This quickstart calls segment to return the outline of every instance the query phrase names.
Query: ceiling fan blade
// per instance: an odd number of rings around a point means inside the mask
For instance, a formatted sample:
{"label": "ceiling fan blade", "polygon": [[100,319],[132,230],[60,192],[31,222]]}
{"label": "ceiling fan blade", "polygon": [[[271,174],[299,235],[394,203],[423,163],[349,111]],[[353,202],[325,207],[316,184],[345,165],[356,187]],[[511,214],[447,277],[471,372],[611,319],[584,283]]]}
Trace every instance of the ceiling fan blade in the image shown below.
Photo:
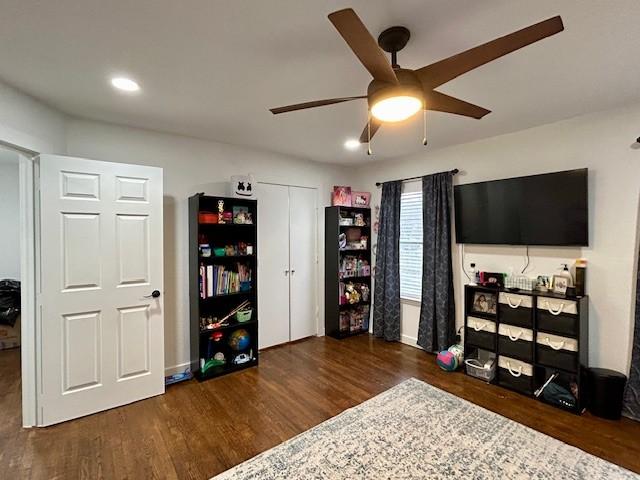
{"label": "ceiling fan blade", "polygon": [[424,93],[425,97],[426,109],[429,110],[450,113],[480,119],[492,111],[484,108],[450,96],[436,91],[428,91]]}
{"label": "ceiling fan blade", "polygon": [[[370,137],[373,138],[373,137],[382,124],[382,122],[378,120],[371,116],[370,125]],[[363,130],[359,139],[360,143],[369,143],[369,125],[365,125]]]}
{"label": "ceiling fan blade", "polygon": [[397,78],[386,56],[379,47],[376,41],[371,35],[353,9],[347,8],[329,14],[328,18],[364,66],[370,72],[374,79],[394,84],[398,84]]}
{"label": "ceiling fan blade", "polygon": [[559,15],[494,40],[461,53],[416,70],[415,72],[421,80],[425,88],[431,90],[467,72],[498,58],[564,30],[563,22]]}
{"label": "ceiling fan blade", "polygon": [[344,97],[320,100],[280,107],[269,109],[273,114],[277,114],[289,112],[299,110],[329,105],[346,102],[358,99],[365,99],[368,97],[367,96],[363,96]]}

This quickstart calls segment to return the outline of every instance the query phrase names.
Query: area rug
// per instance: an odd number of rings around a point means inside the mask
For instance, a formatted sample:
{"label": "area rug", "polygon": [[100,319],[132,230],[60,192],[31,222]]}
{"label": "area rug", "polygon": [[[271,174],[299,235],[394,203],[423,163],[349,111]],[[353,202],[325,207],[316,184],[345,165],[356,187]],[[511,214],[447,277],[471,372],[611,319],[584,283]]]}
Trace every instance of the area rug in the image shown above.
{"label": "area rug", "polygon": [[638,475],[415,379],[410,379],[217,476],[214,480],[239,479],[253,480],[280,479],[330,480],[343,479],[545,479],[640,479]]}

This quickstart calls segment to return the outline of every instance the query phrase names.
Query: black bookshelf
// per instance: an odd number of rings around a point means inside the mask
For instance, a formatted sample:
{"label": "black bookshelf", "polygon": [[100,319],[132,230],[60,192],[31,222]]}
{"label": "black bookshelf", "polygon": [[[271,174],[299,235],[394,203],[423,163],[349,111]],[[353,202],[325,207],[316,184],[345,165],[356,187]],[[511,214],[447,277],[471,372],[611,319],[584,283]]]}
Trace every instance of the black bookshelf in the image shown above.
{"label": "black bookshelf", "polygon": [[[257,201],[248,199],[207,196],[199,194],[189,197],[189,265],[191,370],[200,381],[258,365],[257,245]],[[244,208],[251,216],[251,224],[235,223],[233,218],[225,223],[202,223],[199,215],[203,212],[218,213],[219,201],[223,201],[223,211],[233,213],[233,207]],[[212,328],[205,327],[208,322],[201,319],[221,319],[245,301],[249,301],[252,312],[250,321],[239,322],[234,314],[223,325]],[[240,270],[251,271],[251,281],[238,286],[239,279],[229,282],[221,282],[223,269],[230,276]],[[249,342],[246,348],[239,349],[230,343],[233,333],[241,329],[248,333]],[[225,252],[224,256],[214,251],[228,246],[237,248]],[[208,244],[211,251],[209,256],[201,249],[201,244]],[[242,246],[252,247],[252,252],[248,253]],[[207,286],[207,281],[212,283],[212,287]],[[224,356],[224,364],[219,362]],[[206,273],[203,277],[202,267]]]}
{"label": "black bookshelf", "polygon": [[[331,206],[325,208],[325,333],[335,338],[341,339],[368,332],[370,320],[371,300],[371,212],[369,208]],[[360,294],[360,301],[351,304],[341,292],[341,286],[346,286],[350,282]],[[347,236],[350,241],[346,247],[340,248],[340,235]],[[357,238],[367,237],[366,249],[362,243],[356,245]],[[344,266],[347,262],[356,266],[346,274]],[[362,294],[368,289],[368,296]],[[351,226],[347,224],[350,218]]]}
{"label": "black bookshelf", "polygon": [[[525,395],[535,397],[535,393],[554,375],[552,382],[572,395],[574,406],[564,405],[545,399],[544,392],[537,397],[541,401],[577,414],[583,412],[585,407],[585,376],[588,365],[588,296],[569,296],[548,292],[528,291],[465,285],[465,326],[464,345],[465,359],[476,358],[479,351],[484,355],[489,353],[495,356],[496,373],[491,383],[496,384]],[[495,296],[495,308],[488,313],[478,312],[474,306],[477,295]]]}

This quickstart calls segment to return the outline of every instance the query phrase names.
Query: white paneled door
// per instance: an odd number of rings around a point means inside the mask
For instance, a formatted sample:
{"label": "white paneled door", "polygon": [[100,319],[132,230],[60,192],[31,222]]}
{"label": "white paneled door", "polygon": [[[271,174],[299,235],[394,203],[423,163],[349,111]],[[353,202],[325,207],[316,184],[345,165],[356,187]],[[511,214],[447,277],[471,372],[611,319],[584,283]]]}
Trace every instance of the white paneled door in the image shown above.
{"label": "white paneled door", "polygon": [[289,187],[290,217],[290,254],[290,340],[292,341],[311,336],[317,333],[316,311],[317,307],[316,295],[317,291],[316,267],[317,263],[316,232],[317,219],[316,198],[316,189]]}
{"label": "white paneled door", "polygon": [[40,319],[38,334],[41,355],[40,370],[42,392],[39,398],[39,425],[49,425],[164,393],[163,259],[162,172],[161,168],[104,162],[43,154],[40,158]]}
{"label": "white paneled door", "polygon": [[258,277],[259,285],[259,348],[264,348],[311,336],[317,334],[317,261],[316,232],[317,225],[316,190],[309,188],[259,183],[258,188],[258,229],[260,252]]}
{"label": "white paneled door", "polygon": [[260,250],[260,256],[258,262],[258,276],[259,348],[265,348],[289,341],[289,207],[288,188],[280,185],[259,184],[258,195],[258,242]]}

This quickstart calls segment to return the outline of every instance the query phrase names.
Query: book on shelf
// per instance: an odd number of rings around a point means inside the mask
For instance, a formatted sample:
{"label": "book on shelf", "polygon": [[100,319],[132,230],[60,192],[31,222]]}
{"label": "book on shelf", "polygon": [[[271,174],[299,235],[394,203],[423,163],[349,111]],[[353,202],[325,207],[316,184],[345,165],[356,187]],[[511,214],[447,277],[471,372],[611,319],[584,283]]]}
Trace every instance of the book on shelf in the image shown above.
{"label": "book on shelf", "polygon": [[199,282],[200,288],[200,297],[204,299],[217,296],[224,295],[246,291],[251,289],[252,271],[248,266],[238,263],[235,270],[229,270],[229,268],[223,265],[201,265],[199,270],[200,274]]}

